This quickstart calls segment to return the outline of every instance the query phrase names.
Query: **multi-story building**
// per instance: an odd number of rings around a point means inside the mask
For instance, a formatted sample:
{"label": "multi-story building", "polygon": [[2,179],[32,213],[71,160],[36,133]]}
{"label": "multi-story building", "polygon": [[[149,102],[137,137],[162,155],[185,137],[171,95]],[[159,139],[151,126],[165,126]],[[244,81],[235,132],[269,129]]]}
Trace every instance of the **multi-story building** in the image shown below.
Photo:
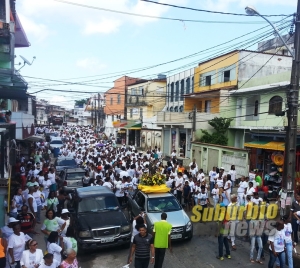
{"label": "multi-story building", "polygon": [[110,89],[104,94],[105,102],[104,113],[106,117],[104,122],[105,128],[105,134],[109,137],[113,135],[114,137],[118,137],[118,141],[125,143],[126,141],[126,131],[122,127],[127,124],[127,115],[125,103],[125,96],[127,93],[127,87],[141,79],[124,76],[114,81],[114,87]]}
{"label": "multi-story building", "polygon": [[147,148],[153,148],[156,146],[161,147],[161,127],[157,127],[157,113],[164,109],[166,102],[166,77],[163,75],[159,75],[157,79],[145,81],[138,81],[130,86],[128,86],[126,107],[127,105],[127,125],[124,127],[127,132],[127,144],[132,144],[138,147]]}
{"label": "multi-story building", "polygon": [[[4,196],[7,195],[7,179],[11,177],[10,170],[14,170],[10,167],[15,164],[16,155],[18,151],[16,139],[23,140],[34,134],[34,110],[32,104],[35,100],[26,93],[27,89],[27,83],[15,68],[15,49],[19,47],[29,47],[29,43],[21,23],[16,12],[14,0],[3,0],[0,3],[0,67],[1,74],[0,87],[0,102],[1,106],[0,111],[0,176],[1,183],[0,190],[0,203],[4,203]],[[5,212],[3,205],[0,208],[0,226],[4,225]]]}
{"label": "multi-story building", "polygon": [[47,108],[49,104],[48,101],[41,99],[40,100],[36,100],[36,124],[39,125],[48,125],[48,110]]}

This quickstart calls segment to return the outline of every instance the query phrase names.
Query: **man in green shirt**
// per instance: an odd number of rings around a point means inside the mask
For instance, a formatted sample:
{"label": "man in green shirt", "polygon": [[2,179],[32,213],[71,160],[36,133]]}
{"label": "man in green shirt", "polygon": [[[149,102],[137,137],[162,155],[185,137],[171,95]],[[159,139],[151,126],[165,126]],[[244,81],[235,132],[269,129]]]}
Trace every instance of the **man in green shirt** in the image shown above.
{"label": "man in green shirt", "polygon": [[171,253],[172,253],[171,240],[170,236],[172,227],[172,225],[166,221],[167,217],[167,213],[162,213],[161,216],[161,221],[157,222],[154,223],[153,235],[154,239],[155,257],[155,263],[154,268],[162,268],[163,263],[164,259],[165,253],[166,248],[169,248]]}

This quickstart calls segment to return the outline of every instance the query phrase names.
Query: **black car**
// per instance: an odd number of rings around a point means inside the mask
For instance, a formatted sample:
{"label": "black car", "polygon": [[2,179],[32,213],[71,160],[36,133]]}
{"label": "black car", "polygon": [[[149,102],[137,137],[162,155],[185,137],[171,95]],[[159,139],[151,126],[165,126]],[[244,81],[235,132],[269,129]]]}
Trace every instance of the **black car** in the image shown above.
{"label": "black car", "polygon": [[106,187],[100,186],[89,186],[91,187],[76,188],[72,199],[69,203],[68,208],[71,214],[71,223],[75,228],[77,239],[79,249],[84,250],[96,248],[104,248],[122,245],[127,247],[130,245],[131,233],[131,227],[129,222],[122,210],[114,193]]}
{"label": "black car", "polygon": [[56,169],[56,173],[58,174],[63,170],[67,168],[74,168],[78,167],[78,166],[74,158],[66,157],[59,157],[55,160],[54,165]]}
{"label": "black car", "polygon": [[84,169],[80,168],[66,168],[60,172],[58,177],[59,179],[59,187],[63,187],[64,191],[67,193],[73,192],[76,188],[83,187],[82,183],[82,179],[84,176],[86,171]]}

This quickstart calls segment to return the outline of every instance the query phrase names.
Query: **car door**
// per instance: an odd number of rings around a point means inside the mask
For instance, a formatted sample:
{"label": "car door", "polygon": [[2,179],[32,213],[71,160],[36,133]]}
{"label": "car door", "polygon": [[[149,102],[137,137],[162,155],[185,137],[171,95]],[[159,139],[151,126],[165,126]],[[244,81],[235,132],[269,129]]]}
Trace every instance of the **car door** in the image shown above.
{"label": "car door", "polygon": [[132,204],[133,202],[132,207],[132,212],[134,216],[136,216],[141,213],[139,212],[141,211],[139,205],[139,200],[141,197],[139,196],[143,195],[139,192],[138,192],[132,201],[133,201]]}

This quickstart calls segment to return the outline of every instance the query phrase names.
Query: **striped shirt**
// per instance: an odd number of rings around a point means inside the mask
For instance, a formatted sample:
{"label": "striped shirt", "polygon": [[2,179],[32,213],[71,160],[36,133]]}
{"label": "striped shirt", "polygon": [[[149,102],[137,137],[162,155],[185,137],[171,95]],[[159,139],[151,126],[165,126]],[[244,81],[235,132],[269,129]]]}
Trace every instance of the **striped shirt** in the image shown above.
{"label": "striped shirt", "polygon": [[139,234],[138,234],[134,236],[133,245],[134,243],[136,247],[135,250],[135,258],[140,259],[145,259],[150,258],[150,245],[153,244],[153,236],[149,234],[143,237]]}

